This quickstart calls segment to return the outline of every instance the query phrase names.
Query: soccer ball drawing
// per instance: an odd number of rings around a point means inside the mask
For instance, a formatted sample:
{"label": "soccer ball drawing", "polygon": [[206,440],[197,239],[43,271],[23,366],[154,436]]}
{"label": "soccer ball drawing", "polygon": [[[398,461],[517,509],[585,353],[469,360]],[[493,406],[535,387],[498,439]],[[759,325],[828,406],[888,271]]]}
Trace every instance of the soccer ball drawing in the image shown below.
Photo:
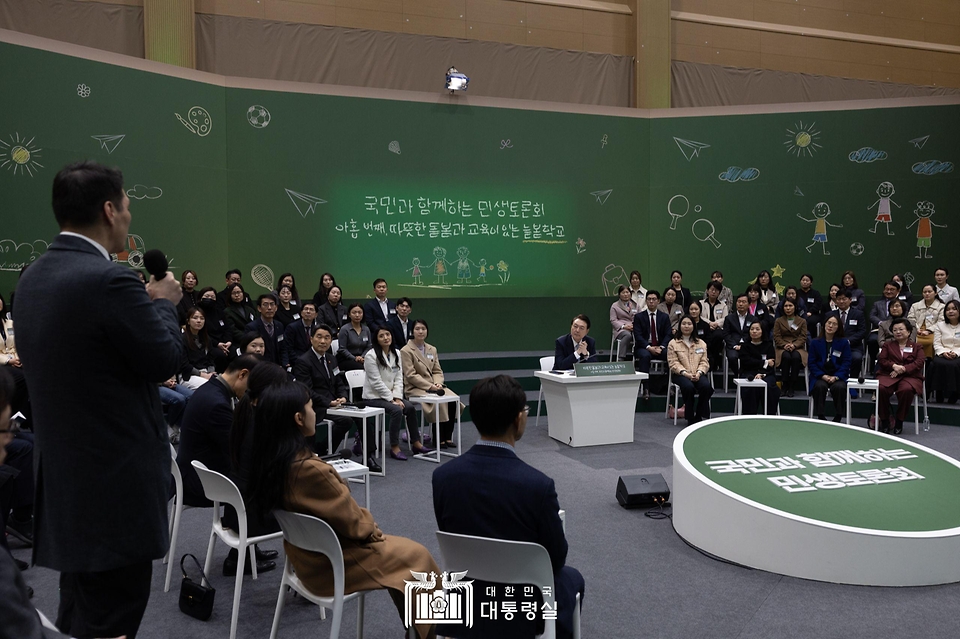
{"label": "soccer ball drawing", "polygon": [[859,256],[863,254],[864,250],[864,246],[858,242],[853,242],[850,247],[850,253],[855,256]]}
{"label": "soccer ball drawing", "polygon": [[246,116],[250,125],[256,128],[264,128],[269,125],[271,118],[269,111],[263,105],[253,105],[248,108]]}

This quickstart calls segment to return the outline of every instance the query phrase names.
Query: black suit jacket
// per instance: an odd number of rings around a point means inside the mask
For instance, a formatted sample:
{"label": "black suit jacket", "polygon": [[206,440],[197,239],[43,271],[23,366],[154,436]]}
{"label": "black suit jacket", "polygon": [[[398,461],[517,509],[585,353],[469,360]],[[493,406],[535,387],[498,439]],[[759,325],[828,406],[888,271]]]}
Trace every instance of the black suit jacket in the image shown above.
{"label": "black suit jacket", "polygon": [[398,350],[403,348],[409,340],[413,338],[413,319],[409,316],[405,333],[398,315],[391,315],[386,324],[391,331],[393,338],[393,344]]}
{"label": "black suit jacket", "polygon": [[211,506],[212,502],[206,499],[198,476],[190,462],[197,460],[216,472],[231,476],[229,445],[233,419],[233,403],[234,393],[219,379],[213,378],[196,390],[185,408],[181,428],[181,436],[177,459],[183,481],[184,493],[184,504],[192,506]]}
{"label": "black suit jacket", "polygon": [[565,335],[557,338],[555,345],[555,357],[554,370],[568,370],[573,369],[575,363],[597,362],[595,340],[588,336],[583,337],[587,344],[588,354],[587,358],[580,360],[575,356],[575,350],[573,340],[570,334]]}
{"label": "black suit jacket", "polygon": [[283,346],[281,350],[281,365],[285,367],[292,364],[304,353],[311,349],[312,345],[305,326],[302,319],[298,319],[284,328],[284,335]]}
{"label": "black suit jacket", "polygon": [[[387,303],[388,311],[386,317],[383,313],[378,300],[375,298],[366,303],[364,307],[364,321],[370,330],[372,339],[376,341],[376,332],[379,327],[387,323],[390,316],[395,316],[396,312],[395,303],[388,298]],[[396,346],[398,349],[406,344]]]}
{"label": "black suit jacket", "polygon": [[[868,330],[867,321],[861,311],[851,306],[847,313],[846,320],[843,324],[844,336],[850,343],[852,349],[857,349],[862,348],[863,340]],[[828,313],[823,320],[831,316],[837,317],[839,322],[840,317],[840,309]]]}
{"label": "black suit jacket", "polygon": [[262,337],[265,343],[265,347],[264,360],[270,361],[279,365],[283,365],[283,353],[285,337],[284,336],[285,326],[274,317],[275,330],[272,338],[268,333],[266,327],[261,317],[257,319],[247,324],[245,330],[249,332],[256,332]]}
{"label": "black suit jacket", "polygon": [[294,363],[293,372],[295,380],[305,385],[310,391],[314,410],[320,418],[324,416],[332,401],[339,398],[351,398],[350,390],[344,375],[339,372],[335,358],[331,354],[329,350],[324,354],[330,373],[328,374],[317,355],[312,348],[300,356]]}
{"label": "black suit jacket", "polygon": [[739,344],[750,342],[749,330],[749,326],[758,320],[756,317],[748,313],[745,318],[743,330],[740,326],[739,316],[735,311],[732,315],[728,315],[724,320],[723,329],[723,335],[726,348],[732,349]]}
{"label": "black suit jacket", "polygon": [[[151,301],[142,283],[131,268],[111,262],[84,238],[60,235],[25,272],[17,287],[17,347],[31,396],[36,437],[35,464],[36,481],[34,559],[38,565],[65,572],[106,571],[162,557],[168,548],[167,506],[170,483],[170,455],[167,428],[161,409],[157,385],[175,375],[185,354],[175,306],[167,300]],[[79,309],[67,323],[62,316],[63,308]]]}
{"label": "black suit jacket", "polygon": [[[645,349],[650,345],[650,317],[648,308],[644,308],[637,313],[634,317],[634,327],[635,353]],[[655,316],[656,328],[656,333],[659,345],[663,348],[665,354],[667,345],[672,338],[671,326],[669,316],[661,311],[657,311]]]}

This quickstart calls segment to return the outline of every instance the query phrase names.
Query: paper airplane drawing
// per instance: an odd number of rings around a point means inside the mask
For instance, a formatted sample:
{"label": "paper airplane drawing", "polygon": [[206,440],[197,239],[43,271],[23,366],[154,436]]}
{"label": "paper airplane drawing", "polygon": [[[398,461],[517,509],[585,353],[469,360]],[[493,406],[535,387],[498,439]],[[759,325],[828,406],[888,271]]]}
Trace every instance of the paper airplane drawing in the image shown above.
{"label": "paper airplane drawing", "polygon": [[691,161],[693,157],[699,157],[699,153],[702,149],[711,147],[710,145],[705,143],[673,137],[674,139],[687,161]]}
{"label": "paper airplane drawing", "polygon": [[614,189],[603,190],[589,193],[595,197],[599,204],[603,205],[609,197],[613,190]]}
{"label": "paper airplane drawing", "polygon": [[912,144],[918,149],[922,149],[925,144],[929,140],[930,135],[919,137],[908,141]]}
{"label": "paper airplane drawing", "polygon": [[323,199],[310,195],[297,192],[289,189],[285,189],[288,196],[302,217],[306,217],[309,213],[315,213],[315,207],[319,204],[327,203]]}
{"label": "paper airplane drawing", "polygon": [[99,142],[102,149],[106,150],[110,155],[116,149],[120,142],[124,139],[125,135],[93,135],[91,137]]}
{"label": "paper airplane drawing", "polygon": [[796,186],[794,191],[794,195],[797,196],[805,196],[799,187],[800,186]]}

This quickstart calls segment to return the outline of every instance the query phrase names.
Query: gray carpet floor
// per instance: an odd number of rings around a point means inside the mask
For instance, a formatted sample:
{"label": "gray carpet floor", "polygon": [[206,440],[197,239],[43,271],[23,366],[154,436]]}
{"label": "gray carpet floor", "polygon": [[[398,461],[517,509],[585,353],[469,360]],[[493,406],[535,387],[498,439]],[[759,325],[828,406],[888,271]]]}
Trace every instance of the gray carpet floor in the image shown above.
{"label": "gray carpet floor", "polygon": [[[957,637],[960,612],[960,584],[933,587],[883,588],[838,585],[791,578],[728,564],[711,558],[686,545],[673,530],[670,519],[656,520],[644,516],[643,510],[621,510],[615,499],[615,485],[620,474],[661,473],[672,484],[672,442],[679,430],[659,414],[637,414],[634,443],[573,450],[547,437],[544,417],[537,428],[531,415],[526,435],[518,445],[519,456],[555,479],[561,505],[567,511],[568,563],[583,572],[587,588],[582,617],[583,637],[834,638]],[[436,465],[416,460],[401,462],[387,459],[387,477],[372,480],[372,512],[385,533],[408,536],[424,544],[439,559],[429,479]],[[213,617],[205,623],[187,617],[178,611],[179,574],[176,570],[170,593],[162,592],[166,565],[155,562],[153,591],[139,636],[145,639],[159,638],[228,637],[234,581],[218,572],[227,548],[217,542],[213,582],[218,591]],[[268,638],[279,588],[280,568],[255,580],[244,579],[237,638]],[[318,609],[299,599],[289,599],[280,625],[280,638],[329,637],[329,621],[320,621]],[[403,637],[401,621],[386,593],[378,592],[367,597],[364,637]],[[202,562],[210,527],[209,510],[185,510],[177,553],[193,552]],[[25,573],[26,582],[36,590],[35,605],[53,617],[58,602],[57,573],[34,566]],[[930,431],[904,437],[960,458],[960,429],[934,425]],[[347,604],[341,636],[355,637],[356,604]],[[465,447],[476,440],[476,430],[468,422],[463,428]],[[30,552],[12,543],[15,556],[28,561]],[[362,487],[354,487],[354,496],[363,504]]]}

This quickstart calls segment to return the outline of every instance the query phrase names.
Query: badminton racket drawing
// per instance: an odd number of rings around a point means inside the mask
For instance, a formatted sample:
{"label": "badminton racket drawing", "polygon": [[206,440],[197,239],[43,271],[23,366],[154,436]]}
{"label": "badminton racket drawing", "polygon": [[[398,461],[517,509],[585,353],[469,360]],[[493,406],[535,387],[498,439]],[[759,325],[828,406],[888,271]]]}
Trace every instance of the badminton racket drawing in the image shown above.
{"label": "badminton racket drawing", "polygon": [[274,276],[272,269],[268,266],[263,264],[256,264],[251,271],[251,277],[256,284],[269,291],[272,291]]}
{"label": "badminton racket drawing", "polygon": [[714,238],[715,228],[712,222],[708,219],[700,218],[694,222],[691,229],[694,237],[700,241],[709,241],[713,244],[715,248],[719,248],[722,244]]}

